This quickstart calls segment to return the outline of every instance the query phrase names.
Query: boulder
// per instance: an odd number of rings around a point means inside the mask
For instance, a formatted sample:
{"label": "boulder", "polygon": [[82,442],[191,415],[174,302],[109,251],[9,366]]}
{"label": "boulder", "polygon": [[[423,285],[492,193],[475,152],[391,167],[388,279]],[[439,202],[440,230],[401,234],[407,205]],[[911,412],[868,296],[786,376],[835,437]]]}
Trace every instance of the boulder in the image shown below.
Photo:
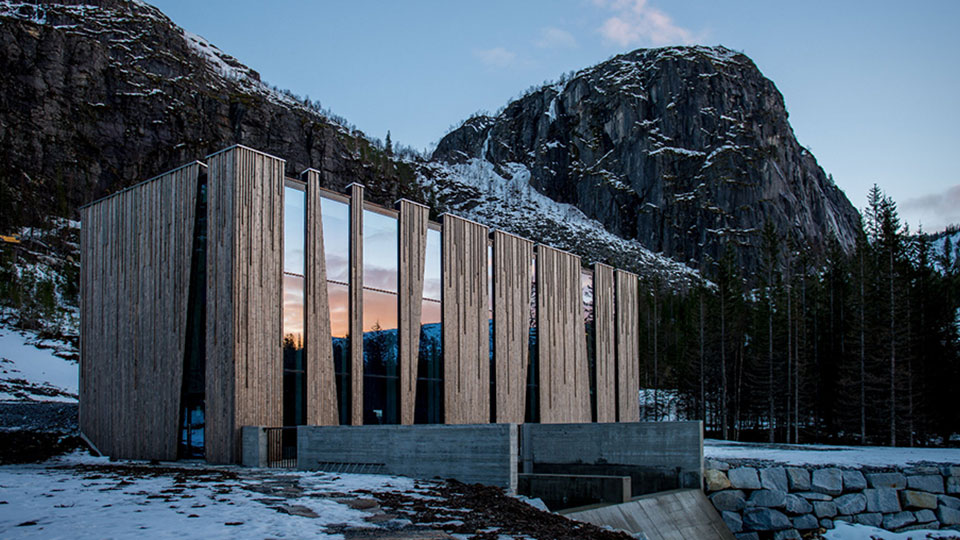
{"label": "boulder", "polygon": [[864,511],[866,507],[866,497],[861,493],[852,493],[838,497],[834,500],[837,510],[840,514],[851,515],[858,514]]}
{"label": "boulder", "polygon": [[939,504],[951,508],[960,510],[960,498],[953,497],[948,495],[938,495],[937,497]]}
{"label": "boulder", "polygon": [[728,463],[723,461],[712,459],[706,459],[704,463],[704,468],[717,470],[725,472],[725,471],[729,470],[730,467]]}
{"label": "boulder", "polygon": [[809,530],[818,528],[819,523],[816,517],[810,514],[806,514],[792,518],[793,528],[800,530]]}
{"label": "boulder", "polygon": [[877,489],[867,489],[863,492],[866,498],[868,512],[875,512],[886,513],[899,512],[901,509],[896,490],[891,488],[879,488]]}
{"label": "boulder", "polygon": [[746,500],[743,492],[738,490],[724,490],[712,494],[708,497],[718,511],[740,511],[746,507]]}
{"label": "boulder", "polygon": [[848,515],[838,515],[833,518],[833,519],[836,524],[836,522],[840,522],[853,523],[854,522],[853,517],[854,516]]}
{"label": "boulder", "polygon": [[777,531],[772,537],[773,540],[802,540],[802,537],[796,529],[787,529],[785,530]]}
{"label": "boulder", "polygon": [[759,475],[762,489],[773,490],[785,492],[789,491],[788,479],[784,468],[780,467],[774,467],[772,468],[764,468],[759,471]]}
{"label": "boulder", "polygon": [[737,540],[759,540],[759,534],[755,532],[744,533],[736,534],[735,536]]}
{"label": "boulder", "polygon": [[906,488],[906,478],[903,474],[896,472],[892,472],[888,473],[868,473],[866,476],[870,488],[883,488],[896,489],[898,490]]}
{"label": "boulder", "polygon": [[907,467],[901,471],[908,476],[915,475],[941,475],[940,467],[935,466],[915,466],[911,467]]}
{"label": "boulder", "polygon": [[826,518],[822,518],[824,519],[820,519],[820,526],[825,529],[833,529],[834,527],[834,523],[832,519]]}
{"label": "boulder", "polygon": [[882,526],[885,529],[892,530],[896,530],[909,525],[916,523],[916,518],[912,511],[902,511],[892,514],[888,514],[883,517]]}
{"label": "boulder", "polygon": [[819,518],[823,518],[826,517],[831,518],[837,515],[837,505],[832,501],[817,501],[813,503],[814,514]]}
{"label": "boulder", "polygon": [[937,517],[942,526],[960,525],[960,510],[940,505],[937,511]]}
{"label": "boulder", "polygon": [[931,493],[921,491],[905,490],[900,492],[901,503],[903,507],[913,509],[936,509],[938,505],[937,496]]}
{"label": "boulder", "polygon": [[809,514],[813,509],[811,504],[805,499],[794,494],[787,494],[785,498],[785,509],[787,513],[795,515],[802,514]]}
{"label": "boulder", "polygon": [[807,469],[801,468],[790,467],[785,469],[788,480],[789,488],[790,491],[809,491],[811,488],[810,473]]}
{"label": "boulder", "polygon": [[873,527],[879,527],[882,525],[883,517],[882,513],[861,513],[853,516],[855,523],[861,524]]}
{"label": "boulder", "polygon": [[843,485],[845,491],[861,491],[867,487],[867,483],[865,478],[861,472],[857,470],[844,470],[842,473]]}
{"label": "boulder", "polygon": [[944,493],[944,485],[943,478],[938,474],[934,475],[907,476],[907,487],[910,489],[932,493]]}
{"label": "boulder", "polygon": [[740,489],[747,489],[751,490],[760,489],[761,485],[759,479],[756,468],[750,467],[731,468],[727,473],[728,478],[733,488]]}
{"label": "boulder", "polygon": [[787,529],[792,527],[792,522],[782,513],[777,510],[766,508],[747,508],[743,514],[743,524],[748,530],[761,531],[773,531]]}
{"label": "boulder", "polygon": [[768,489],[763,489],[752,492],[747,502],[747,507],[761,507],[783,509],[785,506],[787,493],[783,491]]}
{"label": "boulder", "polygon": [[946,492],[950,494],[960,494],[960,477],[951,476],[946,479]]}
{"label": "boulder", "polygon": [[720,491],[731,487],[731,484],[725,473],[719,470],[713,469],[707,469],[704,474],[705,485],[708,492]]}
{"label": "boulder", "polygon": [[936,515],[934,511],[927,509],[923,509],[915,512],[916,519],[918,523],[929,523],[937,520]]}
{"label": "boulder", "polygon": [[942,466],[941,469],[941,474],[945,477],[956,477],[960,478],[960,466]]}
{"label": "boulder", "polygon": [[832,496],[821,493],[811,492],[801,492],[795,494],[809,501],[828,501],[832,500]]}
{"label": "boulder", "polygon": [[816,469],[812,475],[811,489],[814,491],[831,495],[837,495],[841,494],[843,490],[842,473],[840,469],[834,468]]}
{"label": "boulder", "polygon": [[740,514],[736,512],[724,511],[720,514],[723,520],[732,533],[738,533],[742,531],[743,523]]}

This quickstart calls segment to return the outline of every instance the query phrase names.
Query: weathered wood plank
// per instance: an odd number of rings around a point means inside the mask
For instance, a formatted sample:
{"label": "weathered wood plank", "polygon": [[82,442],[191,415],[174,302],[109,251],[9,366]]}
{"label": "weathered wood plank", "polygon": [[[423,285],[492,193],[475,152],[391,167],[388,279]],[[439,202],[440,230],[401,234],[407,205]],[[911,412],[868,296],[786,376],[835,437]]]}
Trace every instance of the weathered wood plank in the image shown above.
{"label": "weathered wood plank", "polygon": [[306,391],[307,425],[339,425],[339,411],[336,396],[332,350],[330,317],[320,195],[320,172],[309,168],[301,175],[306,184],[306,243],[304,264],[305,276],[305,331]]}
{"label": "weathered wood plank", "polygon": [[493,231],[494,314],[495,383],[496,391],[495,421],[499,423],[523,423],[525,414],[527,377],[527,368],[529,356],[530,304],[531,287],[530,262],[533,257],[533,242],[501,231]]}
{"label": "weathered wood plank", "polygon": [[349,281],[349,333],[351,397],[351,425],[363,425],[363,378],[364,374],[363,349],[363,216],[364,186],[354,183],[348,186],[350,197],[350,242],[349,265],[350,272]]}
{"label": "weathered wood plank", "polygon": [[444,371],[444,423],[451,424],[488,423],[490,418],[489,332],[487,290],[487,227],[465,219],[446,214],[442,216],[442,303],[443,319],[442,328]]}
{"label": "weathered wood plank", "polygon": [[429,208],[421,204],[404,199],[399,201],[399,286],[398,303],[399,315],[398,354],[400,385],[400,423],[406,425],[413,424],[415,409],[422,303]]}
{"label": "weathered wood plank", "polygon": [[616,361],[617,383],[617,422],[635,422],[639,421],[639,328],[639,297],[637,276],[628,272],[615,270],[616,290]]}

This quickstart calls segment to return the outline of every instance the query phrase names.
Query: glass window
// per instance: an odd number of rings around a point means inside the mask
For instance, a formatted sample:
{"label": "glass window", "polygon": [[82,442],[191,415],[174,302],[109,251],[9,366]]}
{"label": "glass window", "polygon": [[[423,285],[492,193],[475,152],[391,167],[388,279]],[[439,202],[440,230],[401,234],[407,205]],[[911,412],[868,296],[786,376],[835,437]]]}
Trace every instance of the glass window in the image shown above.
{"label": "glass window", "polygon": [[587,349],[587,354],[592,417],[595,422],[597,417],[596,394],[596,342],[594,308],[594,290],[593,286],[594,278],[593,272],[589,270],[581,269],[581,284],[584,321]]}
{"label": "glass window", "polygon": [[525,418],[525,422],[539,422],[538,365],[537,330],[537,294],[536,271],[536,260],[534,256],[531,260],[530,272],[531,286],[530,313],[529,348],[527,395],[527,402]]}
{"label": "glass window", "polygon": [[441,277],[442,273],[441,260],[441,232],[433,229],[428,229],[425,262],[425,271],[418,359],[417,388],[415,411],[415,423],[441,423],[443,419],[443,405],[442,340]]}
{"label": "glass window", "polygon": [[305,192],[293,187],[284,187],[284,260],[283,289],[283,425],[301,425],[306,423],[306,386],[304,348],[305,289],[304,270],[305,236]]}
{"label": "glass window", "polygon": [[364,414],[363,424],[396,424],[399,420],[398,329],[398,223],[397,218],[369,210],[363,210],[363,296]]}
{"label": "glass window", "polygon": [[324,243],[324,255],[326,266],[335,378],[340,425],[347,425],[351,423],[351,404],[350,397],[351,379],[349,349],[349,205],[343,202],[321,196],[321,208]]}

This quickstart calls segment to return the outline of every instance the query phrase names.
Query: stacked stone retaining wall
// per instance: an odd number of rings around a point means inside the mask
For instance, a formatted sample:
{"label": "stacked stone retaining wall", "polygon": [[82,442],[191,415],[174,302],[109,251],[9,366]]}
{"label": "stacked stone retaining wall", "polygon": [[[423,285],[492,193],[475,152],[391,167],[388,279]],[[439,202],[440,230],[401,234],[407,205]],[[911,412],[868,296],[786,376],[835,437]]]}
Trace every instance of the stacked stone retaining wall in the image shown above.
{"label": "stacked stone retaining wall", "polygon": [[750,466],[707,459],[705,465],[704,483],[707,494],[716,509],[739,540],[783,539],[801,539],[801,534],[818,529],[831,529],[836,521],[859,523],[894,531],[918,529],[960,529],[960,466],[935,464],[883,469],[851,469],[835,467],[770,465]]}

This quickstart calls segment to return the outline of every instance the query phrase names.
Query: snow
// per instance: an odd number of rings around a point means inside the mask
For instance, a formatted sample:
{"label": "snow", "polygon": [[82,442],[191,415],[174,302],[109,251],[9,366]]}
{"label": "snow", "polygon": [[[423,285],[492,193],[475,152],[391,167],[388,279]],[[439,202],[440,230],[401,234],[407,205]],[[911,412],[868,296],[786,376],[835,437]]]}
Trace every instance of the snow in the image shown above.
{"label": "snow", "polygon": [[840,521],[835,521],[835,528],[826,532],[822,537],[827,540],[914,540],[944,538],[956,538],[960,536],[960,532],[947,530],[916,530],[896,533],[877,528],[859,524],[853,524]]}
{"label": "snow", "polygon": [[[52,348],[37,348],[27,334],[18,332],[4,326],[0,326],[0,389],[12,379],[23,379],[29,384],[25,386],[15,385],[30,395],[27,399],[42,401],[60,401],[75,402],[78,391],[78,367],[77,363],[55,356]],[[62,395],[50,396],[31,392],[30,388],[52,388],[71,395],[67,396]],[[5,391],[0,390],[0,400],[24,399]]]}
{"label": "snow", "polygon": [[960,448],[927,448],[815,445],[800,445],[752,443],[716,440],[704,440],[704,457],[720,461],[741,459],[770,461],[790,465],[837,466],[849,468],[874,467],[901,467],[916,463],[943,463],[960,464]]}

